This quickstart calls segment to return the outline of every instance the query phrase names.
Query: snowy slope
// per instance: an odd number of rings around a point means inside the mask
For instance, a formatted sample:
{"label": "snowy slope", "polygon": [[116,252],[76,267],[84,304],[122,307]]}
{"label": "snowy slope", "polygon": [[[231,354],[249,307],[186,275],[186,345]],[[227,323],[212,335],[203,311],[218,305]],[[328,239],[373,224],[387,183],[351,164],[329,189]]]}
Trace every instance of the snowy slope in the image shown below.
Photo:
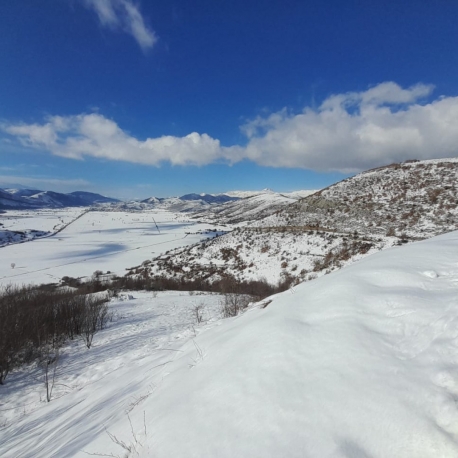
{"label": "snowy slope", "polygon": [[156,275],[171,278],[182,278],[188,281],[199,279],[219,280],[227,274],[239,280],[264,280],[273,285],[289,278],[296,282],[312,279],[360,259],[365,256],[398,243],[398,239],[394,237],[373,238],[348,236],[348,234],[322,231],[298,231],[293,228],[271,228],[264,230],[257,228],[243,228],[192,246],[180,247],[170,251],[165,255],[153,257],[150,268],[145,265],[139,271],[135,266],[130,271],[142,275],[148,271],[149,275]]}
{"label": "snowy slope", "polygon": [[[253,311],[226,324],[224,328],[204,333],[196,340],[205,353],[205,359],[191,371],[184,364],[193,352],[191,346],[167,369],[170,373],[161,390],[142,405],[154,434],[148,442],[156,457],[222,457],[245,456],[272,457],[458,457],[458,410],[455,402],[458,391],[458,312],[457,297],[458,267],[455,255],[458,245],[458,234],[454,233],[428,241],[379,253],[341,271],[295,288],[294,293],[287,292],[277,296],[267,308]],[[179,431],[180,441],[174,440]]]}
{"label": "snowy slope", "polygon": [[[241,222],[244,228],[199,247],[193,247],[190,251],[182,250],[173,253],[167,264],[157,260],[156,274],[177,275],[175,266],[191,266],[180,275],[189,275],[190,268],[196,276],[220,275],[225,272],[238,278],[248,280],[265,278],[274,283],[285,278],[301,281],[324,273],[358,259],[363,255],[398,244],[427,238],[458,229],[458,223],[458,161],[454,159],[409,162],[382,167],[364,172],[335,184],[306,197],[295,201],[271,191],[195,214],[199,220],[236,223]],[[217,273],[209,263],[210,259],[219,267]]]}
{"label": "snowy slope", "polygon": [[403,234],[411,238],[425,238],[458,229],[458,202],[457,197],[458,159],[443,159],[395,164],[367,171],[342,181],[301,200],[278,213],[254,224],[262,226],[311,226],[334,229],[344,232],[357,231],[364,234],[382,236],[391,233],[399,236]]}
{"label": "snowy slope", "polygon": [[[193,338],[187,314],[180,332],[179,298],[148,298],[112,305],[124,317],[99,334],[93,350],[72,353],[60,375],[59,397],[47,404],[38,402],[25,375],[1,399],[0,413],[8,417],[0,431],[0,455],[6,457],[84,457],[89,453],[162,458],[198,457],[421,458],[458,456],[458,303],[457,299],[458,267],[455,254],[458,249],[458,232],[377,253],[351,266],[271,298],[237,318],[211,322],[199,328]],[[128,455],[106,432],[138,451]],[[17,415],[6,414],[12,406]],[[157,328],[153,322],[162,320]]]}

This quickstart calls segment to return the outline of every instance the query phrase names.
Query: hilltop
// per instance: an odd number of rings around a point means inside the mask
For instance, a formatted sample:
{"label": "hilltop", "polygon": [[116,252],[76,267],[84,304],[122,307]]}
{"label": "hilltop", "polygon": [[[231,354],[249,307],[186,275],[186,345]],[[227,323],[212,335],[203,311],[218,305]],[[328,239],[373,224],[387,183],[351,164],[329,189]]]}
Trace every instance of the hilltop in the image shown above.
{"label": "hilltop", "polygon": [[257,226],[299,226],[329,228],[344,232],[356,231],[373,236],[395,235],[415,239],[426,238],[456,229],[458,221],[458,199],[457,195],[458,159],[439,160],[419,161],[394,164],[367,171],[333,185],[299,201],[273,216],[253,223]]}

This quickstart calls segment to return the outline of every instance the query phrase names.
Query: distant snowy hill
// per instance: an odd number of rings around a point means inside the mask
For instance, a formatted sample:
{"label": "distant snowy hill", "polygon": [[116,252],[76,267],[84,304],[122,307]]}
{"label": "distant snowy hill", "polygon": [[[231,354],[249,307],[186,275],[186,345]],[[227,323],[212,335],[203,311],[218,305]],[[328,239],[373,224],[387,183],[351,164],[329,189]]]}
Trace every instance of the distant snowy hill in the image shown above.
{"label": "distant snowy hill", "polygon": [[90,206],[95,204],[120,202],[116,199],[107,197],[94,193],[79,191],[66,194],[49,191],[45,191],[26,189],[0,189],[0,209],[22,209],[55,208],[71,207]]}
{"label": "distant snowy hill", "polygon": [[276,192],[268,188],[258,191],[230,191],[224,194],[233,197],[244,198],[248,198],[263,195],[267,195],[271,194],[273,195],[280,194],[284,196],[296,199],[305,197],[316,192],[318,190],[301,190],[289,192]]}
{"label": "distant snowy hill", "polygon": [[246,222],[266,216],[316,191],[297,191],[289,193],[278,193],[268,189],[260,191],[234,191],[221,194],[193,193],[184,195],[180,197],[171,197],[163,198],[154,196],[140,201],[134,201],[115,204],[111,207],[121,209],[137,211],[155,208],[177,212],[184,212],[193,213],[194,218],[212,222],[224,223]]}
{"label": "distant snowy hill", "polygon": [[317,192],[313,190],[305,191],[298,191],[291,193],[278,193],[268,189],[262,191],[252,192],[243,192],[237,191],[234,193],[245,196],[233,202],[229,202],[209,209],[205,209],[200,213],[197,209],[194,217],[200,219],[204,219],[208,221],[223,223],[234,223],[249,222],[263,218],[276,212],[295,202],[302,197]]}
{"label": "distant snowy hill", "polygon": [[179,198],[182,200],[201,200],[207,203],[212,204],[220,204],[232,201],[235,201],[239,199],[238,197],[234,197],[224,194],[215,194],[217,195],[202,193],[204,194],[198,194],[192,193],[194,194],[190,194],[184,195]]}

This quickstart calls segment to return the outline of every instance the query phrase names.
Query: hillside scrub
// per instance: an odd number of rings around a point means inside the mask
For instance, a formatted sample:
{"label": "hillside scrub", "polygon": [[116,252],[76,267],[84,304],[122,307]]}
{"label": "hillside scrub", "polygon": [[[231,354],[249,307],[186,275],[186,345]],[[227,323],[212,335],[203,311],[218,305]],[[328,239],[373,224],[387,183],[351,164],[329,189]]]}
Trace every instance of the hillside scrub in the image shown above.
{"label": "hillside scrub", "polygon": [[66,341],[84,335],[84,340],[89,349],[94,335],[99,329],[103,329],[109,318],[107,304],[107,297],[102,298],[91,295],[81,294],[77,291],[49,286],[36,287],[32,286],[14,286],[10,285],[0,290],[0,385],[3,384],[9,372],[21,365],[39,360],[42,353],[49,353],[49,349],[56,350]]}
{"label": "hillside scrub", "polygon": [[[94,336],[98,330],[103,329],[110,318],[107,301],[121,290],[154,291],[172,290],[179,291],[201,291],[224,294],[224,299],[221,308],[224,317],[234,316],[245,309],[250,301],[257,301],[274,294],[287,290],[291,285],[292,278],[287,277],[280,283],[274,286],[264,281],[238,281],[235,277],[227,276],[216,281],[173,279],[158,276],[151,278],[128,276],[118,277],[102,282],[98,276],[93,276],[88,282],[82,282],[76,278],[64,277],[62,285],[20,286],[10,285],[0,290],[0,385],[4,384],[6,378],[11,371],[25,364],[36,362],[42,362],[43,354],[55,354],[66,341],[81,338],[88,349],[91,347]],[[103,297],[94,293],[107,292]]]}
{"label": "hillside scrub", "polygon": [[294,203],[263,220],[254,221],[251,225],[262,227],[288,226],[329,228],[341,232],[350,232],[357,230],[362,236],[391,236],[402,234],[412,240],[424,239],[454,230],[458,227],[458,202],[456,198],[458,171],[458,161],[454,159],[409,162],[395,164],[366,171],[330,186]]}

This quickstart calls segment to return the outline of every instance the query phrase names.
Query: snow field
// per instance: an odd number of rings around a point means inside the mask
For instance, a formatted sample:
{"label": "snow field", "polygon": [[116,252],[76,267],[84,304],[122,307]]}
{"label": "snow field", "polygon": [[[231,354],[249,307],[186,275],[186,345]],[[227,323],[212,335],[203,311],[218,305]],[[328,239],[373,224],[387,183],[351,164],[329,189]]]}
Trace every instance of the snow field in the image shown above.
{"label": "snow field", "polygon": [[[458,232],[383,251],[343,269],[274,296],[265,308],[256,303],[242,316],[219,321],[215,296],[196,296],[162,293],[156,298],[147,293],[132,293],[139,298],[111,304],[119,319],[95,337],[94,347],[87,351],[70,344],[58,378],[62,386],[48,405],[39,400],[39,383],[25,374],[13,374],[2,400],[3,423],[0,454],[7,457],[83,457],[88,452],[123,456],[124,450],[110,438],[103,428],[127,444],[134,444],[138,457],[284,457],[338,458],[371,457],[421,458],[458,456],[458,264],[457,260]],[[213,320],[202,326],[192,329],[192,306],[204,298]]]}
{"label": "snow field", "polygon": [[0,221],[2,224],[4,229],[18,231],[31,230],[31,229],[43,231],[52,232],[69,223],[82,213],[87,210],[83,208],[65,208],[63,209],[49,209],[27,210],[10,210],[0,215]]}
{"label": "snow field", "polygon": [[26,241],[30,241],[36,238],[47,236],[63,228],[81,215],[86,210],[79,208],[67,208],[56,210],[49,209],[33,210],[13,210],[0,214],[0,247],[10,244],[17,243],[22,243]]}
{"label": "snow field", "polygon": [[[125,456],[125,451],[113,438],[133,447],[129,457],[248,457],[375,458],[458,457],[458,263],[457,259],[458,231],[436,238],[382,251],[329,275],[295,286],[285,293],[272,296],[266,308],[255,303],[244,315],[220,321],[218,296],[181,293],[129,293],[110,304],[115,318],[108,328],[96,334],[93,348],[87,350],[81,341],[72,343],[63,349],[52,402],[46,404],[42,376],[38,370],[12,373],[0,391],[0,455],[7,457],[84,457],[89,453]],[[241,257],[250,252],[264,265],[269,256],[261,251],[265,241],[260,234],[240,248],[234,239],[233,247]],[[130,244],[129,235],[141,237],[139,221],[119,222],[103,217],[104,229],[117,229]],[[160,225],[168,236],[197,229],[177,222],[169,211]],[[297,249],[298,240],[276,239],[269,235],[270,244],[283,256],[287,246]],[[75,223],[75,232],[81,234],[83,228],[94,237],[91,226],[99,221],[85,216]],[[193,309],[202,302],[208,322],[196,327]],[[216,264],[219,244],[231,243],[231,235],[213,241],[216,251],[207,258]],[[313,255],[321,242],[310,238],[308,248]],[[35,246],[44,240],[18,246]],[[84,237],[75,235],[75,245]]]}
{"label": "snow field", "polygon": [[[124,276],[126,268],[141,264],[144,260],[164,251],[181,246],[191,244],[209,236],[202,233],[209,225],[190,222],[188,216],[163,210],[131,212],[90,211],[69,225],[61,232],[55,236],[27,243],[7,246],[0,249],[0,286],[12,283],[47,283],[59,281],[63,276],[81,277],[90,276],[97,270],[108,271]],[[10,267],[13,262],[17,265],[14,270]]]}

